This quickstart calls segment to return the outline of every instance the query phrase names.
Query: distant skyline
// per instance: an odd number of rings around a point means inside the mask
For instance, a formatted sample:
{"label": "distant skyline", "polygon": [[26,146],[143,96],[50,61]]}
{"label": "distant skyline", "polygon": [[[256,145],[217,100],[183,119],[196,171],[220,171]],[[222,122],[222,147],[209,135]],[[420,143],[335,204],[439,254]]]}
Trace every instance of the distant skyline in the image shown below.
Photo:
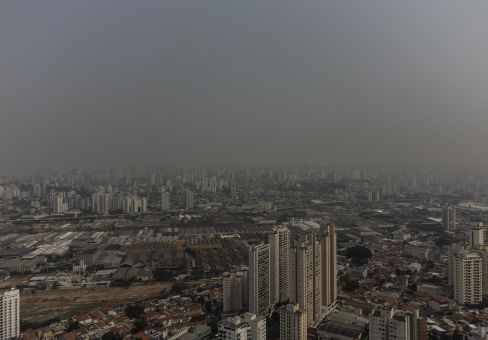
{"label": "distant skyline", "polygon": [[484,1],[389,1],[385,0],[351,1],[194,1],[12,1],[0,2],[0,168],[43,168],[224,165],[351,164],[363,163],[455,168],[478,167],[488,169],[488,158],[484,150],[488,130],[488,3]]}

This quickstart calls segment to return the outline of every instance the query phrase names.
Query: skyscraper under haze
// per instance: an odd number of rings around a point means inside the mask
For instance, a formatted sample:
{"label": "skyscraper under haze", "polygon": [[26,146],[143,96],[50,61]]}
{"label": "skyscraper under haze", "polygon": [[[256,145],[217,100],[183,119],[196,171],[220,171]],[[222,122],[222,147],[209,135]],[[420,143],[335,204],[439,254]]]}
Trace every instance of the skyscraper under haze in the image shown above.
{"label": "skyscraper under haze", "polygon": [[184,193],[184,206],[185,210],[188,210],[193,209],[194,205],[194,194],[191,190],[187,189]]}
{"label": "skyscraper under haze", "polygon": [[442,215],[442,225],[444,229],[444,230],[451,231],[456,229],[456,208],[447,206],[443,208]]}
{"label": "skyscraper under haze", "polygon": [[329,308],[334,304],[337,298],[337,255],[336,236],[335,225],[331,223],[321,225],[319,233],[319,239],[321,246],[321,263],[322,267],[321,272],[322,278],[321,282],[322,296],[322,306]]}
{"label": "skyscraper under haze", "polygon": [[269,244],[252,245],[249,251],[249,311],[257,315],[268,315],[270,308],[270,248]]}
{"label": "skyscraper under haze", "polygon": [[321,279],[321,259],[320,242],[316,239],[315,231],[307,235],[302,235],[294,244],[290,249],[290,270],[289,293],[289,302],[293,304],[298,304],[299,308],[307,313],[307,323],[309,327],[320,321],[322,316]]}
{"label": "skyscraper under haze", "polygon": [[289,260],[290,238],[290,232],[286,226],[276,226],[268,236],[268,241],[270,248],[270,302],[272,306],[279,302],[286,302],[289,296],[289,289],[288,285],[289,281]]}
{"label": "skyscraper under haze", "polygon": [[162,211],[166,211],[170,210],[171,206],[171,203],[170,198],[171,200],[170,192],[166,191],[163,191],[161,195],[161,207]]}

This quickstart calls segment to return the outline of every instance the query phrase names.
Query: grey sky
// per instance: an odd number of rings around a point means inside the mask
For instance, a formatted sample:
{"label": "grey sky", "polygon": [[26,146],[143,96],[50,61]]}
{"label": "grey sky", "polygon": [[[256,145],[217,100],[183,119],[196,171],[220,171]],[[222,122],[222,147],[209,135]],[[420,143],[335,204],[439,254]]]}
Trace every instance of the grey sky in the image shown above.
{"label": "grey sky", "polygon": [[438,163],[443,166],[470,165],[488,165],[485,149],[488,124],[488,1],[435,0],[425,1],[360,0],[312,1],[215,0],[201,1],[65,1],[6,1],[0,1],[0,167],[46,167],[223,164],[272,164],[364,162]]}

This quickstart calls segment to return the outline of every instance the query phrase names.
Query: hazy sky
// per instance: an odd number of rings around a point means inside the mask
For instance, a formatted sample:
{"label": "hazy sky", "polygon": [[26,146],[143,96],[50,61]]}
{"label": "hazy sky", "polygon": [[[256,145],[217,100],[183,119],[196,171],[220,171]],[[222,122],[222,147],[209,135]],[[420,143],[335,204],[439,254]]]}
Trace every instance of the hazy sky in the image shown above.
{"label": "hazy sky", "polygon": [[246,0],[71,1],[5,0],[0,2],[0,167],[47,167],[222,164],[265,164],[384,162],[413,164],[436,163],[451,167],[459,164],[488,165],[487,143],[488,121],[488,1],[410,0],[338,0],[334,1]]}

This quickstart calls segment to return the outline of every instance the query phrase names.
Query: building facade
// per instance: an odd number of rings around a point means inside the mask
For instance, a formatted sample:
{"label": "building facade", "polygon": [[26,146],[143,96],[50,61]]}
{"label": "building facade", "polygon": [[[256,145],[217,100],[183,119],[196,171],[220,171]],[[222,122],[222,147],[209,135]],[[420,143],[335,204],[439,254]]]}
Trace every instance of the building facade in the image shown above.
{"label": "building facade", "polygon": [[263,316],[268,314],[271,306],[270,301],[270,248],[269,244],[252,245],[249,251],[249,311],[254,314]]}
{"label": "building facade", "polygon": [[290,238],[290,232],[286,226],[276,226],[268,236],[268,242],[270,246],[270,302],[272,306],[278,303],[287,301],[289,296],[289,289],[288,285],[289,279],[289,260]]}
{"label": "building facade", "polygon": [[280,340],[307,340],[307,313],[303,310],[296,304],[288,304],[281,307],[280,312]]}
{"label": "building facade", "polygon": [[3,340],[7,339],[16,338],[20,336],[20,302],[19,291],[16,289],[12,289],[10,290],[0,291],[0,339]]}

